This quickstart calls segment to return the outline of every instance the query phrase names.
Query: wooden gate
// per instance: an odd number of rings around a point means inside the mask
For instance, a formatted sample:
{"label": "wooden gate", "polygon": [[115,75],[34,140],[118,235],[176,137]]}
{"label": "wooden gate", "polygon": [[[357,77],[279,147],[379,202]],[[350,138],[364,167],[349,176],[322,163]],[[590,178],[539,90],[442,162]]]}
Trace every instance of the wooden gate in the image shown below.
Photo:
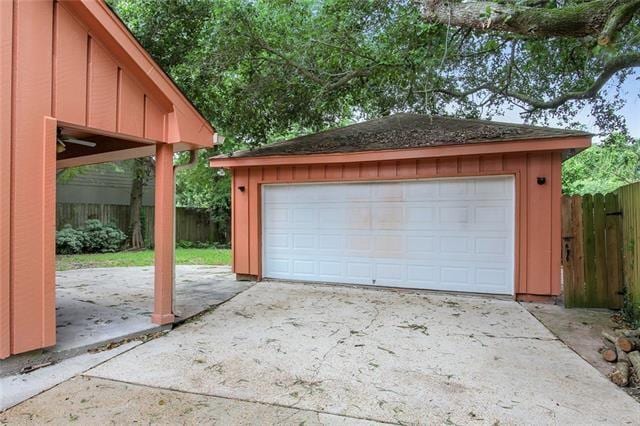
{"label": "wooden gate", "polygon": [[562,227],[563,243],[562,256],[564,297],[565,307],[593,307],[617,309],[622,308],[624,283],[623,270],[621,221],[622,215],[616,192],[605,195],[600,194],[580,196],[562,197]]}

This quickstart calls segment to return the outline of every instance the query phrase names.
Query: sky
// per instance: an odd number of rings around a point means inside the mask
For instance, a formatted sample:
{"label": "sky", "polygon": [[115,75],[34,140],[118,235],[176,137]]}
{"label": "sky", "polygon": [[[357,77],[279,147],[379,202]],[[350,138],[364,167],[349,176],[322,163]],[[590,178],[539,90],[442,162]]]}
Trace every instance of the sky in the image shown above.
{"label": "sky", "polygon": [[[627,124],[630,135],[635,138],[640,138],[640,72],[636,72],[628,77],[621,89],[621,95],[626,99],[626,103],[621,112],[626,119]],[[594,125],[594,119],[590,113],[590,108],[586,108],[579,113],[575,120],[580,122],[586,126],[586,130],[595,134],[599,131]],[[516,123],[524,123],[519,114],[520,110],[515,109],[505,112],[504,116],[494,116],[492,120]],[[548,124],[552,127],[566,127],[561,123],[552,121]],[[594,142],[598,142],[600,138],[594,136]],[[606,87],[613,85],[610,81]]]}

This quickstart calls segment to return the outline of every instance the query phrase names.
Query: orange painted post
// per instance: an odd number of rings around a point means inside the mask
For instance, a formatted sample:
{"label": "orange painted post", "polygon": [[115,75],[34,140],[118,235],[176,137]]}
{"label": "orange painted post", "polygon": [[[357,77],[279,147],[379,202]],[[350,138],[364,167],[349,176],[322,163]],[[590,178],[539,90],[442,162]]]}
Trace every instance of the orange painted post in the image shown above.
{"label": "orange painted post", "polygon": [[174,233],[174,184],[173,161],[173,147],[169,144],[157,144],[156,149],[155,182],[155,226],[154,230],[155,250],[155,267],[154,310],[152,321],[156,324],[168,324],[174,322],[173,305],[174,267],[174,248],[175,244]]}
{"label": "orange painted post", "polygon": [[12,110],[11,106],[12,58],[13,23],[13,2],[0,2],[0,359],[10,356],[10,344],[11,340],[10,331],[10,235],[11,179],[11,157],[12,145],[11,136]]}
{"label": "orange painted post", "polygon": [[55,168],[50,168],[55,159],[55,121],[42,122],[51,115],[52,97],[52,40],[53,2],[25,2],[14,2],[14,39],[12,143],[11,256],[11,352],[15,354],[54,345],[55,341],[55,306],[52,298],[56,275],[50,268],[56,252],[53,248],[54,230],[55,201],[51,203],[55,193]]}

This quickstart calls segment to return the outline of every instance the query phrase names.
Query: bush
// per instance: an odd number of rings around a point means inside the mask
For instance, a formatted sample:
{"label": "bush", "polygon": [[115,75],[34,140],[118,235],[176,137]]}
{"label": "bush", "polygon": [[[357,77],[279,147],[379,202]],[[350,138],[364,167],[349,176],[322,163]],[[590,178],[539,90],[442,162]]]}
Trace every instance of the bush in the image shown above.
{"label": "bush", "polygon": [[61,230],[56,233],[56,254],[99,253],[114,252],[119,251],[127,237],[124,233],[114,226],[109,224],[103,224],[98,220],[92,219],[86,221],[84,228],[78,229],[74,229],[68,224]]}
{"label": "bush", "polygon": [[226,243],[219,243],[215,242],[211,243],[207,241],[191,241],[181,240],[176,243],[176,247],[181,248],[193,248],[204,249],[208,248],[215,249],[228,249],[230,246]]}
{"label": "bush", "polygon": [[56,254],[78,254],[83,251],[85,243],[85,233],[81,230],[73,229],[70,225],[66,224],[62,230],[56,232]]}
{"label": "bush", "polygon": [[127,237],[125,233],[124,233],[116,227],[110,224],[104,224],[94,218],[86,221],[84,229],[85,238],[84,251],[90,253],[102,253],[119,251]]}

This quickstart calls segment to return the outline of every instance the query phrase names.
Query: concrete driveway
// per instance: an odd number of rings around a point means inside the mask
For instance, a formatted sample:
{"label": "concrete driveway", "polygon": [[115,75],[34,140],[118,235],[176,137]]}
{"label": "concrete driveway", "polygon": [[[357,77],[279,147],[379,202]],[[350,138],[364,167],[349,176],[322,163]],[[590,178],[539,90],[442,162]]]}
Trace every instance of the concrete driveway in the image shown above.
{"label": "concrete driveway", "polygon": [[512,301],[479,297],[273,282],[257,284],[206,315],[162,337],[136,347],[86,373],[8,411],[0,420],[15,422],[101,422],[130,423],[137,421],[178,424],[202,421],[241,424],[299,423],[364,424],[371,422],[407,423],[554,424],[632,423],[640,419],[640,406],[558,340],[519,304]]}

